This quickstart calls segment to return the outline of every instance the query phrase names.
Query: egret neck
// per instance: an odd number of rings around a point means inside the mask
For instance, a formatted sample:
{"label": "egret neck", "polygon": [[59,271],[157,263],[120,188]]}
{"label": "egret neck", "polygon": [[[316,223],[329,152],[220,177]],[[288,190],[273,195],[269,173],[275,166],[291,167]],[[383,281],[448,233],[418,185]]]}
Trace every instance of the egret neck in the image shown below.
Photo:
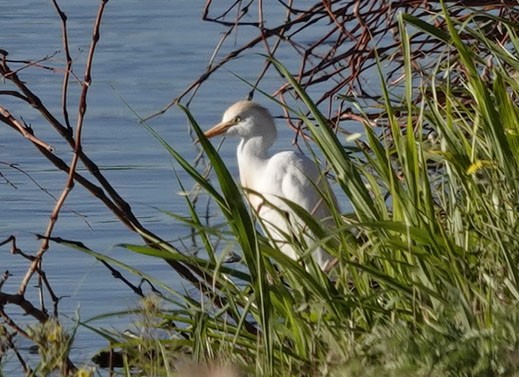
{"label": "egret neck", "polygon": [[[284,151],[272,155],[267,152],[278,136],[273,118],[267,109],[251,101],[239,101],[225,111],[222,121],[204,133],[207,138],[222,134],[238,136],[241,140],[237,149],[237,158],[241,185],[245,188],[249,202],[261,221],[262,226],[282,252],[294,259],[298,259],[302,252],[286,238],[291,234],[306,239],[309,246],[314,237],[306,231],[304,223],[284,201],[287,200],[296,203],[314,216],[317,220],[329,222],[332,218],[330,209],[322,198],[321,193],[331,193],[330,188],[314,162],[303,154],[292,151]],[[319,248],[311,254],[322,269],[326,268],[332,257]]]}

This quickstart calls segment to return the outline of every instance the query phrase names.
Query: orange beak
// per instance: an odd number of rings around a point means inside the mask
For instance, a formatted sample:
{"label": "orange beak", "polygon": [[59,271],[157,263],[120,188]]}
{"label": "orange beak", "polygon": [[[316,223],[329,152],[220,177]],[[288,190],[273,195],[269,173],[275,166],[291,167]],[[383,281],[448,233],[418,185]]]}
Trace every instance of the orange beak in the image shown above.
{"label": "orange beak", "polygon": [[232,121],[223,122],[216,125],[211,128],[204,133],[204,134],[207,138],[211,138],[218,135],[225,133],[229,128],[235,125],[235,122],[231,120]]}

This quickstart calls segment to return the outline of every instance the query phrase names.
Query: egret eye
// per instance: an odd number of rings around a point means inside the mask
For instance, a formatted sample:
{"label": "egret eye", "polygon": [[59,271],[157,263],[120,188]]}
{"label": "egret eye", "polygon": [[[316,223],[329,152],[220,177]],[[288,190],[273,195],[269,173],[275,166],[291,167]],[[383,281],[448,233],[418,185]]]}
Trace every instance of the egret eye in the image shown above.
{"label": "egret eye", "polygon": [[233,122],[236,124],[240,122],[241,120],[242,119],[238,116],[235,117]]}

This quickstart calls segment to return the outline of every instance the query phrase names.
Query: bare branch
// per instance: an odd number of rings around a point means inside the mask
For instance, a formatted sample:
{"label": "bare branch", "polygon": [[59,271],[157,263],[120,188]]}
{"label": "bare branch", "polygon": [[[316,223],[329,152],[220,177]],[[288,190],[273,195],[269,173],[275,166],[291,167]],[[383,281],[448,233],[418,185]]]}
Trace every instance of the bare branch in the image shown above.
{"label": "bare branch", "polygon": [[47,150],[47,151],[52,153],[55,149],[50,145],[37,138],[33,135],[32,130],[26,125],[17,120],[10,114],[8,110],[1,106],[0,107],[0,121],[10,125],[14,128],[18,130],[23,136],[34,144],[38,146]]}

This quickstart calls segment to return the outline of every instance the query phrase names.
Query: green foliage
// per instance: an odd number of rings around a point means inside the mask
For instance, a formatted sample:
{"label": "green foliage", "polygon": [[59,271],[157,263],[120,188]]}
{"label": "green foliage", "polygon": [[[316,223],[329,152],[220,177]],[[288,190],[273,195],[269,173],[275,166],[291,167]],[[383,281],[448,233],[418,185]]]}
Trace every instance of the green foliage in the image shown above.
{"label": "green foliage", "polygon": [[28,334],[35,342],[39,356],[39,364],[34,372],[39,376],[51,376],[55,370],[59,370],[63,376],[67,368],[67,358],[69,355],[73,339],[73,334],[67,332],[57,320],[50,319],[43,324],[40,324],[33,327],[29,328]]}
{"label": "green foliage", "polygon": [[357,355],[332,373],[333,377],[348,376],[505,376],[515,376],[519,367],[517,330],[518,322],[517,307],[501,307],[502,312],[494,313],[492,325],[486,328],[468,329],[455,320],[455,313],[440,313],[440,318],[432,323],[415,326],[403,321],[396,321],[393,326],[375,326],[370,333],[362,338],[349,353]]}
{"label": "green foliage", "polygon": [[[404,117],[391,105],[396,95],[388,85],[380,88],[386,100],[386,129],[381,133],[366,121],[362,141],[357,141],[360,153],[348,153],[306,91],[279,61],[271,61],[301,99],[306,111],[287,110],[301,119],[337,180],[337,190],[342,190],[351,204],[352,213],[334,212],[331,227],[325,227],[294,203],[288,203],[317,237],[314,244],[297,235],[287,235],[287,240],[300,250],[302,264],[285,257],[257,228],[257,221],[214,147],[207,141],[190,110],[182,107],[213,169],[214,180],[201,173],[151,128],[150,132],[214,202],[218,224],[203,224],[192,198],[186,196],[189,218],[182,219],[194,229],[195,237],[205,250],[204,258],[128,244],[128,250],[166,260],[191,261],[212,281],[212,288],[198,296],[177,291],[160,310],[139,309],[148,319],[143,329],[161,329],[161,336],[149,331],[132,340],[121,334],[103,332],[113,345],[127,351],[128,364],[137,365],[148,374],[172,375],[170,359],[179,355],[204,363],[223,359],[256,376],[372,376],[461,376],[514,375],[517,365],[518,288],[519,118],[517,103],[519,60],[503,46],[490,42],[480,30],[447,19],[449,32],[440,32],[423,21],[404,15],[399,20],[406,83],[400,92]],[[450,58],[439,60],[435,71],[417,76],[409,49],[409,29],[421,29],[444,42]],[[318,246],[338,259],[335,268],[327,274],[316,268],[309,255]],[[483,66],[484,61],[462,41],[461,35],[466,32],[479,39],[492,66]],[[221,261],[227,250],[240,250],[243,265],[226,266]],[[519,41],[508,22],[497,19],[512,40],[508,46],[519,46]],[[129,351],[137,345],[147,350],[136,355]],[[330,193],[322,193],[324,200],[331,202]]]}

